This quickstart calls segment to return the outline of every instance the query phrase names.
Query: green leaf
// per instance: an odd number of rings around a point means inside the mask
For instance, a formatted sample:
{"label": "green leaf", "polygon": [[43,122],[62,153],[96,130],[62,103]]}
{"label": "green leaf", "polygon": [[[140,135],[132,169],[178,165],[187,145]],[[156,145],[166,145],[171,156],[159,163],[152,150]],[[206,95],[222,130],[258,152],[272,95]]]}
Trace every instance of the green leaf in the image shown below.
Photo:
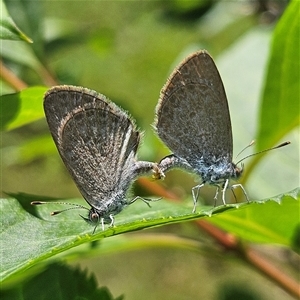
{"label": "green leaf", "polygon": [[[103,232],[99,225],[94,235],[93,232],[94,228],[82,220],[79,216],[79,212],[73,210],[54,216],[50,216],[50,212],[62,209],[62,205],[52,203],[36,207],[30,206],[30,201],[37,200],[43,200],[43,197],[35,196],[30,196],[23,194],[13,195],[15,199],[2,199],[0,203],[1,225],[0,242],[2,263],[0,267],[1,280],[30,267],[56,254],[88,242],[92,242],[110,236],[151,227],[197,219],[210,216],[209,221],[218,223],[225,229],[223,218],[231,220],[234,225],[228,226],[229,231],[251,241],[278,243],[284,245],[296,247],[293,235],[299,223],[299,208],[300,190],[298,189],[288,194],[279,196],[272,199],[282,204],[270,200],[258,201],[252,203],[232,204],[214,208],[205,206],[199,207],[197,213],[191,213],[192,207],[192,201],[188,201],[188,205],[168,202],[163,200],[151,203],[153,207],[149,208],[141,201],[131,205],[115,217],[115,226],[110,228],[107,224]],[[87,213],[84,210],[83,215]]]}
{"label": "green leaf", "polygon": [[300,222],[299,217],[300,207],[299,203],[300,197],[300,189],[296,189],[289,193],[280,195],[263,201],[258,201],[247,206],[243,206],[237,210],[232,210],[220,215],[215,218],[211,218],[211,222],[225,230],[232,233],[245,240],[257,243],[264,243],[279,244],[293,247],[295,250],[299,251],[300,247],[296,240],[299,233],[299,228]]}
{"label": "green leaf", "polygon": [[300,2],[297,0],[291,2],[278,23],[274,32],[271,53],[260,112],[260,122],[258,132],[257,149],[260,150],[266,149],[272,146],[276,143],[288,132],[299,125],[300,117],[299,119],[300,87],[300,33]]}
{"label": "green leaf", "polygon": [[39,59],[39,60],[44,61],[45,57],[44,54],[44,26],[43,22],[44,20],[44,11],[43,9],[45,5],[42,1],[33,1],[16,0],[7,2],[7,7],[10,12],[11,16],[18,22],[19,26],[28,32],[34,41],[32,48],[35,54]]}
{"label": "green leaf", "polygon": [[30,123],[36,121],[44,116],[43,107],[42,103],[44,94],[47,89],[46,87],[30,87],[18,93],[0,96],[0,106],[1,110],[0,115],[0,130],[11,130]]}
{"label": "green leaf", "polygon": [[32,43],[32,40],[21,31],[9,15],[6,7],[3,1],[1,0],[0,1],[1,12],[0,17],[0,39],[17,40],[23,40],[29,43]]}
{"label": "green leaf", "polygon": [[55,295],[55,299],[61,300],[68,299],[98,299],[109,300],[116,299],[121,300],[121,297],[115,298],[112,296],[108,289],[104,287],[100,288],[97,288],[97,283],[95,277],[92,275],[88,276],[86,271],[82,271],[78,268],[71,268],[65,265],[59,264],[50,264],[48,268],[29,280],[21,283],[21,284],[10,289],[0,291],[1,300],[10,299],[37,299],[37,293],[39,299],[53,299],[53,295]]}

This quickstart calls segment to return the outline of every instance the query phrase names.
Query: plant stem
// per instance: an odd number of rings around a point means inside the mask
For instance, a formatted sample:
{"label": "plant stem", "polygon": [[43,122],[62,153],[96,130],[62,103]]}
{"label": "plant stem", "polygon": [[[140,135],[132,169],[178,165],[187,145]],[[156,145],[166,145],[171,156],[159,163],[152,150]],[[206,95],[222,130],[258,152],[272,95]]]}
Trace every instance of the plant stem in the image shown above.
{"label": "plant stem", "polygon": [[250,246],[246,244],[242,244],[240,240],[233,235],[226,232],[213,225],[205,220],[198,220],[197,224],[224,247],[229,250],[236,252],[239,256],[249,264],[257,269],[262,273],[268,277],[273,281],[279,285],[286,291],[290,294],[298,299],[300,298],[300,291],[299,284],[288,275],[284,274],[282,270],[277,268],[256,250]]}
{"label": "plant stem", "polygon": [[20,79],[11,71],[7,68],[6,67],[0,59],[0,77],[11,86],[11,87],[15,89],[15,91],[19,91],[24,89],[27,88],[27,84]]}

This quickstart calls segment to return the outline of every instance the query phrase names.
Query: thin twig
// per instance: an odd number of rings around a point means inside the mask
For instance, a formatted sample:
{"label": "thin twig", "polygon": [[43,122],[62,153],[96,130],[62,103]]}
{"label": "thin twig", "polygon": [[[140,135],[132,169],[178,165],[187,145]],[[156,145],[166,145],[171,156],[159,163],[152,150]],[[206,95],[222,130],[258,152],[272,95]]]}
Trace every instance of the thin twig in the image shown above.
{"label": "thin twig", "polygon": [[16,76],[13,72],[8,69],[3,63],[1,59],[0,62],[0,77],[6,82],[13,88],[16,90],[14,91],[20,91],[26,88],[27,88],[27,84]]}
{"label": "thin twig", "polygon": [[[278,285],[280,286],[287,292],[298,299],[300,298],[300,286],[294,279],[287,275],[283,273],[282,269],[279,269],[272,264],[267,258],[263,256],[255,249],[248,244],[246,244],[239,239],[234,235],[222,230],[209,222],[209,221],[203,219],[196,221],[198,226],[206,232],[212,237],[221,245],[225,248],[234,252],[242,259],[262,273]],[[173,194],[169,199],[173,200],[178,201],[178,197]],[[158,194],[159,196],[163,195]]]}
{"label": "thin twig", "polygon": [[270,279],[282,287],[286,291],[293,296],[300,298],[300,288],[299,284],[294,279],[287,275],[283,273],[282,269],[277,268],[256,250],[250,246],[245,244],[241,247],[240,241],[237,237],[222,230],[205,220],[198,220],[197,224],[224,247],[229,250],[236,252],[240,257],[253,266]]}

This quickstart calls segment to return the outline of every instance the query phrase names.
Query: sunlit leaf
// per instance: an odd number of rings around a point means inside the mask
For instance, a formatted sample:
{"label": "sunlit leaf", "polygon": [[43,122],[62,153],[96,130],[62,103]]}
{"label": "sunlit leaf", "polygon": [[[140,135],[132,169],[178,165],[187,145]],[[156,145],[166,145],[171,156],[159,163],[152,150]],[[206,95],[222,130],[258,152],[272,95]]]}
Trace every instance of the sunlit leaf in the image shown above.
{"label": "sunlit leaf", "polygon": [[247,207],[243,206],[242,209],[229,211],[215,218],[211,218],[211,222],[229,232],[233,233],[241,238],[252,242],[261,243],[279,244],[293,247],[299,251],[300,247],[296,242],[295,239],[298,234],[298,226],[300,225],[299,214],[300,208],[299,204],[300,196],[300,190],[297,189],[292,192],[262,201],[253,203]]}
{"label": "sunlit leaf", "polygon": [[260,120],[258,134],[257,148],[260,150],[269,148],[281,139],[284,135],[295,127],[299,125],[300,119],[300,112],[299,108],[300,96],[300,39],[300,2],[296,0],[291,2],[283,15],[277,25],[274,32],[270,59],[260,112]]}
{"label": "sunlit leaf", "polygon": [[1,13],[0,16],[0,39],[17,40],[22,40],[27,42],[32,43],[32,40],[21,31],[10,16],[4,3],[3,0],[0,0]]}
{"label": "sunlit leaf", "polygon": [[[50,212],[61,209],[62,205],[51,204],[33,207],[28,203],[33,200],[43,200],[42,197],[30,196],[22,194],[14,195],[15,199],[2,199],[0,203],[1,223],[2,232],[0,234],[1,255],[2,259],[0,278],[4,279],[20,271],[28,268],[43,260],[73,247],[114,235],[146,228],[197,219],[210,216],[209,220],[247,240],[254,242],[273,243],[296,246],[293,239],[293,235],[299,223],[298,217],[300,193],[298,189],[287,194],[276,197],[273,202],[269,199],[252,203],[234,204],[214,208],[210,207],[198,207],[197,213],[191,213],[192,200],[188,205],[167,202],[163,200],[153,203],[150,209],[142,202],[132,204],[116,217],[114,227],[105,226],[104,232],[99,225],[93,235],[94,228],[82,220],[78,212],[72,210],[56,216],[50,216]],[[87,214],[83,209],[82,215]]]}
{"label": "sunlit leaf", "polygon": [[43,96],[47,88],[45,87],[30,87],[18,93],[6,95],[2,95],[0,98],[0,105],[1,109],[0,114],[0,118],[1,130],[10,130],[28,124],[37,120],[44,116],[42,101],[43,103]]}

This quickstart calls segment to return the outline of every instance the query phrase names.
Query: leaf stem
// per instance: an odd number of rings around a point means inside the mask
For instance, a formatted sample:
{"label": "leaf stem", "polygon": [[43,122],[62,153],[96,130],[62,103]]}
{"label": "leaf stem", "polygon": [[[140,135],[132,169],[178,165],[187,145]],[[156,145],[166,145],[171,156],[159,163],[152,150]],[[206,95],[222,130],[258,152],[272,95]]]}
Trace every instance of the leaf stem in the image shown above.
{"label": "leaf stem", "polygon": [[200,227],[216,240],[225,248],[228,250],[231,250],[235,252],[244,260],[252,266],[253,266],[270,279],[282,287],[286,291],[290,294],[298,299],[300,298],[300,293],[299,284],[289,276],[283,273],[282,269],[277,268],[256,250],[250,246],[246,244],[237,238],[233,235],[222,230],[205,220],[198,220],[197,223]]}
{"label": "leaf stem", "polygon": [[0,77],[6,82],[13,88],[17,91],[23,90],[23,89],[27,88],[27,84],[16,76],[13,72],[8,69],[3,63],[1,59],[0,61]]}

